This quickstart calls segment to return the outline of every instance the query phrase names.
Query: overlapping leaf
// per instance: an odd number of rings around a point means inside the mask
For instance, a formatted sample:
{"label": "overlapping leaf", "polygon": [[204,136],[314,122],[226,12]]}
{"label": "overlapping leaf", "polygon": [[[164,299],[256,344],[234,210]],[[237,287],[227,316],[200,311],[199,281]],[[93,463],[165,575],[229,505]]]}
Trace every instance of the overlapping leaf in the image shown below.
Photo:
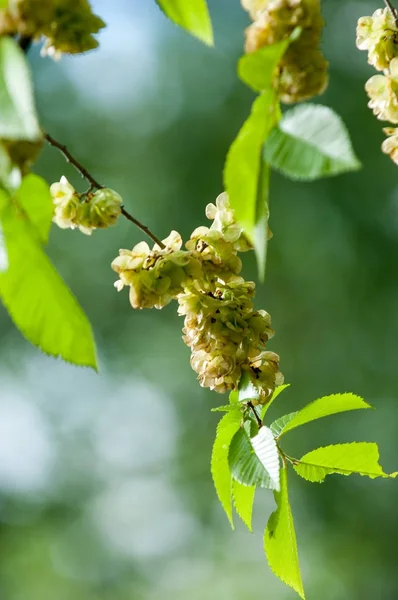
{"label": "overlapping leaf", "polygon": [[275,438],[278,438],[287,425],[298,413],[298,411],[297,411],[290,413],[286,414],[279,418],[274,421],[270,426],[270,428]]}
{"label": "overlapping leaf", "polygon": [[252,437],[250,441],[257,457],[270,477],[272,489],[279,491],[280,487],[280,482],[279,478],[280,472],[280,464],[279,455],[275,440],[272,432],[267,426],[262,426],[259,430],[256,436]]}
{"label": "overlapping leaf", "polygon": [[15,199],[23,210],[25,214],[37,232],[40,241],[43,243],[47,242],[52,220],[53,212],[53,204],[48,185],[44,179],[34,174],[30,174],[23,178],[21,185],[15,194]]}
{"label": "overlapping leaf", "polygon": [[254,232],[256,224],[256,208],[259,189],[261,170],[261,155],[264,142],[269,132],[276,122],[276,96],[275,91],[269,90],[257,97],[253,104],[251,114],[243,125],[229,149],[224,170],[224,179],[225,187],[228,193],[231,206],[234,210],[237,221],[241,224],[250,240],[254,242]]}
{"label": "overlapping leaf", "polygon": [[256,486],[246,486],[233,479],[232,482],[232,490],[233,502],[237,513],[251,532],[252,530],[252,515]]}
{"label": "overlapping leaf", "polygon": [[242,416],[240,411],[236,409],[223,416],[218,425],[211,460],[211,471],[216,491],[219,499],[227,515],[232,527],[233,527],[232,507],[231,491],[232,479],[228,458],[231,442],[234,436],[240,427]]}
{"label": "overlapping leaf", "polygon": [[361,165],[354,153],[348,133],[340,117],[331,109],[325,106],[308,104],[304,104],[289,110],[270,134],[264,147],[264,159],[274,168],[279,170],[292,179],[303,180],[312,180],[359,169]]}
{"label": "overlapping leaf", "polygon": [[229,462],[230,468],[233,478],[243,485],[250,486],[255,485],[269,489],[272,489],[272,482],[267,472],[256,455],[245,430],[242,427],[235,435],[232,441],[229,452]]}
{"label": "overlapping leaf", "polygon": [[366,442],[353,442],[322,447],[314,450],[304,455],[300,460],[298,464],[294,464],[294,469],[300,476],[309,481],[314,482],[323,482],[326,476],[334,473],[344,475],[349,475],[355,473],[371,478],[384,477],[396,477],[398,473],[394,473],[389,475],[385,473],[379,463],[379,452],[377,444]]}

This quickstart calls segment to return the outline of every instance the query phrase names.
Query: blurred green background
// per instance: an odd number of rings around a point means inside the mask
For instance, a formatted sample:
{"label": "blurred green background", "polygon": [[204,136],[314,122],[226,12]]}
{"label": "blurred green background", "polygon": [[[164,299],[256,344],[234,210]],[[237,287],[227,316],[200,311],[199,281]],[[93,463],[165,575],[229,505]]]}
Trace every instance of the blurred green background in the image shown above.
{"label": "blurred green background", "polygon": [[[218,415],[209,410],[227,399],[199,388],[189,364],[189,352],[181,340],[182,323],[173,304],[161,311],[132,311],[126,290],[117,294],[110,264],[120,248],[130,248],[143,237],[128,221],[88,238],[76,231],[53,230],[48,252],[91,318],[99,350],[100,375],[42,355],[24,341],[1,310],[0,478],[0,600],[204,600],[290,600],[296,595],[273,576],[263,556],[262,532],[273,505],[272,494],[261,490],[255,503],[254,536],[238,523],[233,533],[216,499],[208,467]],[[293,432],[285,442],[286,451],[296,456],[317,446],[353,440],[378,441],[385,471],[398,470],[397,366],[398,346],[398,201],[397,168],[380,150],[382,126],[367,109],[364,83],[374,72],[355,46],[356,18],[372,13],[379,6],[368,1],[324,0],[324,50],[330,62],[330,86],[320,101],[341,113],[363,165],[363,171],[311,184],[293,184],[275,173],[271,183],[271,227],[275,235],[270,243],[266,284],[257,288],[257,307],[270,311],[276,333],[270,348],[280,354],[282,370],[291,386],[272,409],[273,418],[320,396],[339,391],[355,391],[375,406],[378,411],[332,417]],[[210,0],[217,46],[211,50],[170,24],[151,0],[98,0],[92,4],[109,25],[100,36],[100,51],[55,62],[40,58],[37,46],[29,53],[43,126],[67,146],[100,181],[124,195],[126,208],[163,238],[174,228],[186,239],[197,225],[205,224],[204,207],[222,191],[222,171],[226,152],[249,111],[253,95],[235,76],[236,62],[242,51],[243,30],[249,21],[237,0]],[[291,475],[291,490],[305,589],[310,600],[386,600],[398,598],[397,482],[332,476],[321,487]],[[87,187],[54,149],[45,148],[35,170],[53,183],[64,173],[82,191]],[[245,277],[257,278],[254,257],[245,255]]]}

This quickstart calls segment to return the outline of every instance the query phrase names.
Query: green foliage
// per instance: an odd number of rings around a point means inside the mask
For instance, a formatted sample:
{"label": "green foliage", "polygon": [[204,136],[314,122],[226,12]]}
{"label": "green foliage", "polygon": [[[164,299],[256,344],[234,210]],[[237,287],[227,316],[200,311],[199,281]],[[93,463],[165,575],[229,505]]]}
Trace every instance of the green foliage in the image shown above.
{"label": "green foliage", "polygon": [[266,413],[269,408],[274,401],[276,400],[280,393],[281,393],[291,385],[289,384],[282,384],[275,388],[274,392],[271,398],[268,403],[267,403],[261,407],[261,419],[264,419]]}
{"label": "green foliage", "polygon": [[280,60],[290,43],[290,40],[283,40],[283,41],[267,46],[256,51],[245,55],[240,58],[238,64],[238,74],[241,80],[256,91],[260,92],[272,88],[273,86],[276,68]]}
{"label": "green foliage", "polygon": [[235,434],[229,449],[229,464],[233,479],[246,486],[258,486],[270,489],[271,482],[268,474],[255,454],[248,435],[244,429],[240,428],[238,432]]}
{"label": "green foliage", "polygon": [[191,0],[188,2],[185,0],[157,0],[157,2],[167,17],[209,46],[213,46],[214,42],[211,21],[207,7],[206,0]]}
{"label": "green foliage", "polygon": [[251,114],[245,122],[231,146],[228,152],[224,172],[224,183],[229,196],[231,206],[234,210],[237,221],[241,224],[250,240],[254,241],[254,234],[256,223],[256,207],[261,179],[261,156],[264,142],[272,127],[277,122],[278,114],[276,103],[276,96],[274,90],[269,90],[256,98],[253,104]]}
{"label": "green foliage", "polygon": [[320,398],[306,405],[303,409],[299,411],[290,419],[286,421],[286,426],[279,432],[279,437],[283,435],[289,431],[314,420],[342,412],[361,409],[373,408],[360,397],[351,393],[344,393],[342,394],[334,394]]}
{"label": "green foliage", "polygon": [[94,340],[89,322],[77,301],[56,271],[38,242],[44,231],[44,220],[38,219],[40,226],[38,231],[28,220],[26,215],[16,201],[18,195],[11,201],[5,192],[0,191],[1,213],[1,222],[6,242],[9,263],[7,271],[0,274],[0,295],[13,321],[27,339],[47,354],[61,357],[65,360],[75,364],[96,368],[96,354]]}
{"label": "green foliage", "polygon": [[10,140],[28,140],[35,141],[41,138],[41,133],[37,118],[30,74],[24,55],[14,40],[8,37],[1,37],[0,42],[0,138]]}
{"label": "green foliage", "polygon": [[269,207],[270,166],[265,161],[261,161],[260,168],[258,190],[256,203],[255,222],[253,235],[254,247],[257,260],[259,281],[264,282],[265,274],[269,229],[268,231]]}
{"label": "green foliage", "polygon": [[288,496],[287,471],[286,467],[281,469],[280,481],[281,483],[281,488],[279,492],[274,492],[277,509],[270,517],[265,531],[264,542],[264,547],[268,562],[274,574],[299,594],[301,598],[305,599],[303,586],[300,571],[296,538],[293,519]]}
{"label": "green foliage", "polygon": [[275,438],[279,438],[279,437],[281,433],[285,428],[288,423],[297,415],[299,411],[297,411],[290,413],[286,414],[279,418],[274,421],[270,426],[270,428]]}
{"label": "green foliage", "polygon": [[261,49],[256,52],[247,54],[240,59],[238,66],[238,74],[245,83],[261,93],[253,104],[251,114],[243,125],[228,152],[224,170],[224,184],[237,220],[242,226],[246,234],[254,245],[258,263],[260,280],[264,277],[268,234],[269,200],[269,168],[267,162],[262,159],[263,144],[281,116],[277,93],[274,84],[275,71],[280,60],[290,43],[289,39]]}
{"label": "green foliage", "polygon": [[246,486],[234,479],[232,481],[232,494],[234,506],[237,513],[248,528],[251,533],[252,531],[252,515],[256,486]]}
{"label": "green foliage", "polygon": [[213,447],[211,461],[211,471],[216,491],[219,499],[227,515],[232,527],[233,525],[231,491],[232,479],[228,458],[231,442],[234,436],[240,427],[242,416],[240,411],[236,409],[223,416],[219,423],[217,428],[215,441]]}
{"label": "green foliage", "polygon": [[23,178],[21,185],[15,194],[15,199],[29,220],[38,236],[40,243],[47,243],[51,226],[53,213],[53,204],[48,185],[44,179],[34,174],[30,174]]}
{"label": "green foliage", "polygon": [[234,479],[243,485],[250,486],[258,486],[273,490],[273,483],[268,473],[257,456],[251,443],[247,432],[244,428],[240,428],[233,438],[229,451],[229,463],[231,472]]}
{"label": "green foliage", "polygon": [[308,104],[296,106],[287,112],[270,134],[264,148],[264,158],[274,168],[279,170],[290,178],[300,180],[312,180],[359,169],[361,165],[355,155],[345,126],[340,117],[331,109],[325,106]]}
{"label": "green foliage", "polygon": [[383,472],[382,468],[379,464],[379,453],[377,444],[366,442],[353,442],[322,447],[314,450],[304,455],[297,464],[293,465],[296,472],[305,479],[312,482],[323,482],[326,476],[334,473],[344,475],[349,475],[355,473],[372,478],[382,477],[387,478],[389,477],[394,478],[398,475],[398,471],[389,475]]}
{"label": "green foliage", "polygon": [[262,426],[259,430],[256,436],[252,437],[250,441],[257,457],[270,477],[272,489],[279,491],[280,487],[279,473],[280,469],[280,463],[278,449],[272,432],[267,426]]}

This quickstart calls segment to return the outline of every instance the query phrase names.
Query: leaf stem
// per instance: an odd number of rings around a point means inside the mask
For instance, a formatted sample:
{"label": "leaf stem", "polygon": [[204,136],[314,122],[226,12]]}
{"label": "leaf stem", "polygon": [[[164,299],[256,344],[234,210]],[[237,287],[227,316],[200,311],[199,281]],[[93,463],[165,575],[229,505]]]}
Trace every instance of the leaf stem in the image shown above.
{"label": "leaf stem", "polygon": [[[80,174],[84,178],[88,181],[90,185],[89,192],[95,189],[102,189],[104,188],[91,174],[71,153],[64,144],[61,143],[56,140],[48,133],[43,133],[44,137],[49,144],[59,150],[63,155],[67,162],[71,164]],[[156,235],[152,233],[148,227],[144,225],[129,213],[122,207],[121,211],[124,217],[136,225],[140,229],[161,248],[164,250],[165,246],[163,243]]]}
{"label": "leaf stem", "polygon": [[297,459],[286,454],[280,447],[278,443],[277,442],[277,447],[280,455],[284,464],[285,464],[286,461],[290,462],[293,465],[300,464],[300,461]]}
{"label": "leaf stem", "polygon": [[252,411],[254,415],[257,422],[258,427],[260,428],[264,425],[263,424],[252,402],[250,400],[247,404],[247,405]]}

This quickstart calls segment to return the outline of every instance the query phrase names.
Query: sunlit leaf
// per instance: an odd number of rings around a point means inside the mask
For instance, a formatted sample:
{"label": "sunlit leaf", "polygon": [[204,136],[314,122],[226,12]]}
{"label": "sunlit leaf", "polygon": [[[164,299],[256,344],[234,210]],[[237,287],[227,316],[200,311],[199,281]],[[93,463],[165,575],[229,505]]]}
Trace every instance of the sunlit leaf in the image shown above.
{"label": "sunlit leaf", "polygon": [[15,194],[15,199],[22,208],[29,220],[36,230],[39,238],[42,243],[47,242],[52,220],[53,212],[53,204],[48,185],[44,179],[34,174],[29,174],[23,178],[21,185]]}
{"label": "sunlit leaf", "polygon": [[35,231],[15,204],[11,204],[4,192],[0,192],[0,202],[4,207],[1,213],[1,220],[7,248],[9,266],[6,272],[0,274],[0,296],[16,326],[29,341],[48,354],[61,357],[65,360],[75,364],[96,368],[96,350],[90,323],[77,301],[56,271],[41,247]]}
{"label": "sunlit leaf", "polygon": [[237,513],[251,532],[252,530],[252,515],[256,486],[246,486],[233,479],[232,484],[232,490],[233,502]]}
{"label": "sunlit leaf", "polygon": [[306,454],[300,459],[299,463],[293,465],[296,472],[305,479],[312,482],[323,482],[326,476],[334,473],[342,475],[349,475],[355,473],[371,478],[384,477],[382,478],[396,477],[398,473],[393,473],[389,475],[385,473],[379,463],[379,451],[376,443],[364,442],[353,442],[322,447],[314,450]]}
{"label": "sunlit leaf", "polygon": [[240,380],[238,390],[238,398],[239,402],[246,402],[252,400],[258,401],[260,398],[260,394],[258,389],[253,384],[248,373],[244,372]]}
{"label": "sunlit leaf", "polygon": [[259,430],[257,435],[251,438],[250,441],[254,449],[256,455],[267,472],[271,480],[273,490],[279,491],[280,487],[279,474],[280,476],[280,462],[279,455],[275,440],[272,432],[267,426],[262,426]]}
{"label": "sunlit leaf", "polygon": [[287,422],[285,427],[281,430],[280,435],[283,435],[289,431],[297,427],[310,422],[314,420],[342,412],[361,409],[368,409],[372,407],[360,397],[352,393],[344,393],[342,394],[334,394],[320,398],[310,403],[298,412],[292,419]]}
{"label": "sunlit leaf", "polygon": [[290,178],[300,180],[312,180],[359,169],[361,165],[354,153],[348,133],[344,124],[339,116],[331,109],[325,106],[308,104],[303,104],[295,107],[287,112],[270,134],[264,147],[264,160],[274,168],[278,169]]}
{"label": "sunlit leaf", "polygon": [[6,244],[2,228],[0,225],[0,272],[3,272],[7,271],[8,267],[8,256],[7,251]]}
{"label": "sunlit leaf", "polygon": [[270,428],[273,434],[276,438],[280,436],[281,433],[289,422],[298,414],[298,411],[297,411],[287,414],[286,414],[279,418],[274,421],[270,426]]}
{"label": "sunlit leaf", "polygon": [[270,517],[265,532],[264,543],[265,551],[269,565],[275,575],[279,578],[286,584],[294,589],[300,596],[304,600],[305,596],[300,571],[296,538],[292,513],[288,498],[287,471],[286,467],[281,469],[280,478],[281,487],[280,492],[274,492],[277,509]]}
{"label": "sunlit leaf", "polygon": [[25,57],[15,40],[9,37],[5,36],[0,38],[0,138],[10,140],[37,140],[42,136],[38,122],[34,101],[30,74]]}
{"label": "sunlit leaf", "polygon": [[211,21],[206,2],[206,0],[157,0],[158,4],[169,19],[189,32],[207,45],[212,46],[214,43]]}
{"label": "sunlit leaf", "polygon": [[245,122],[229,149],[225,165],[224,174],[225,189],[228,193],[231,206],[235,211],[236,219],[242,226],[249,239],[254,243],[259,185],[264,182],[261,179],[261,157],[264,142],[269,132],[277,121],[277,105],[276,94],[274,90],[269,90],[258,97],[253,104],[251,114]]}
{"label": "sunlit leaf", "polygon": [[255,485],[269,489],[273,489],[273,484],[269,475],[256,455],[247,433],[244,428],[240,428],[233,438],[229,451],[229,463],[232,475],[234,479],[243,485],[250,486]]}
{"label": "sunlit leaf", "polygon": [[239,430],[242,418],[242,414],[238,409],[230,412],[223,416],[218,425],[211,460],[211,471],[216,491],[219,499],[227,515],[232,527],[233,527],[231,487],[232,481],[228,458],[231,442],[235,434]]}

